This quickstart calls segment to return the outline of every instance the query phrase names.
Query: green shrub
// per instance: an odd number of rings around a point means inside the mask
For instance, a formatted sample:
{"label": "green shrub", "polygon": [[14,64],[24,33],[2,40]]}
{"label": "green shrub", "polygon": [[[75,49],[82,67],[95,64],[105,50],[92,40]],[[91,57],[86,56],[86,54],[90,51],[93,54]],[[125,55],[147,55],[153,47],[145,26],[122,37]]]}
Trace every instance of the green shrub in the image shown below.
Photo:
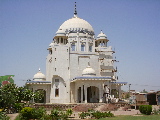
{"label": "green shrub", "polygon": [[67,115],[70,116],[72,115],[73,111],[72,109],[67,109],[66,112]]}
{"label": "green shrub", "polygon": [[24,120],[33,119],[41,119],[42,117],[46,117],[46,110],[43,108],[34,108],[26,107],[22,109],[20,113],[20,118]]}
{"label": "green shrub", "polygon": [[84,119],[90,116],[90,113],[88,112],[81,112],[83,113],[79,114],[79,118]]}
{"label": "green shrub", "polygon": [[72,113],[73,112],[72,109],[69,109],[65,111],[60,110],[62,109],[57,108],[53,108],[51,111],[51,115],[50,115],[52,119],[53,120],[67,120]]}
{"label": "green shrub", "polygon": [[152,106],[150,105],[140,105],[139,110],[142,114],[150,115],[152,111]]}
{"label": "green shrub", "polygon": [[16,111],[16,112],[20,112],[24,106],[24,103],[16,103],[15,102],[14,107]]}
{"label": "green shrub", "polygon": [[55,119],[56,120],[60,118],[60,110],[53,108],[55,109],[51,110],[51,115],[52,119]]}
{"label": "green shrub", "polygon": [[93,118],[98,119],[103,118],[103,114],[101,112],[97,111],[92,113],[91,113]]}
{"label": "green shrub", "polygon": [[39,119],[43,117],[44,115],[45,117],[46,111],[43,107],[39,107],[41,108],[33,108],[32,111],[32,119]]}
{"label": "green shrub", "polygon": [[83,119],[91,117],[89,118],[101,119],[99,118],[113,117],[114,116],[110,111],[108,112],[103,112],[91,110],[87,110],[90,112],[82,112],[79,116],[79,118]]}
{"label": "green shrub", "polygon": [[27,120],[32,119],[33,108],[28,107],[24,107],[20,112],[21,116],[21,119]]}
{"label": "green shrub", "polygon": [[113,117],[114,116],[113,113],[109,112],[111,111],[107,112],[103,112],[97,111],[95,112],[93,112],[92,115],[93,118],[97,119],[109,117]]}
{"label": "green shrub", "polygon": [[40,119],[37,120],[53,120],[51,116],[47,114],[43,115]]}
{"label": "green shrub", "polygon": [[10,119],[5,113],[5,112],[0,111],[0,120],[10,120]]}

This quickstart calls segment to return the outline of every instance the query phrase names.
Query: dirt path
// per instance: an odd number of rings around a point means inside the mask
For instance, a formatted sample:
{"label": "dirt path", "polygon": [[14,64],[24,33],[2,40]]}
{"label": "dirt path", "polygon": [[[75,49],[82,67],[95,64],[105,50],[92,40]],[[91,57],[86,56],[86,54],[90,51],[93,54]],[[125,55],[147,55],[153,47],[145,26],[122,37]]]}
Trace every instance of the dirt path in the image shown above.
{"label": "dirt path", "polygon": [[10,120],[15,120],[16,116],[20,113],[15,113],[13,114],[8,114],[6,115],[10,117]]}
{"label": "dirt path", "polygon": [[139,110],[131,109],[132,110],[124,111],[118,111],[120,110],[116,111],[111,111],[115,116],[122,115],[134,115],[141,114]]}

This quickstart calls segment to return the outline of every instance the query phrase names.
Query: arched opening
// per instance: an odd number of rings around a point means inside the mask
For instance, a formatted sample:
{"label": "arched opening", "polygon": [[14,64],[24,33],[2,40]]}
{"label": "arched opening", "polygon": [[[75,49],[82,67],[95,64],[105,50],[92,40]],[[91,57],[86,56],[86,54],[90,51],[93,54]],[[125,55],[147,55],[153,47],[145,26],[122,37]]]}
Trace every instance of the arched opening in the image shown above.
{"label": "arched opening", "polygon": [[92,45],[90,45],[89,48],[89,52],[92,52]]}
{"label": "arched opening", "polygon": [[71,51],[76,51],[76,48],[75,43],[72,43],[71,46]]}
{"label": "arched opening", "polygon": [[59,88],[56,88],[55,91],[55,97],[59,97]]}
{"label": "arched opening", "polygon": [[49,54],[52,54],[52,50],[53,49],[49,50]]}
{"label": "arched opening", "polygon": [[52,88],[51,95],[52,93],[51,98],[51,99],[55,99],[50,101],[53,101],[51,102],[58,103],[62,103],[66,102],[67,93],[66,88],[66,84],[63,78],[59,76],[53,76],[52,81],[52,87],[51,85]]}
{"label": "arched opening", "polygon": [[57,40],[57,44],[59,44],[59,37]]}
{"label": "arched opening", "polygon": [[91,86],[87,88],[87,103],[98,103],[99,101],[99,89],[98,88],[94,86]]}
{"label": "arched opening", "polygon": [[61,43],[63,43],[63,38],[61,38]]}
{"label": "arched opening", "polygon": [[85,51],[85,45],[83,44],[81,44],[81,51]]}
{"label": "arched opening", "polygon": [[81,103],[81,87],[79,87],[78,90],[78,103]]}
{"label": "arched opening", "polygon": [[98,42],[96,41],[95,43],[95,47],[98,47]]}
{"label": "arched opening", "polygon": [[112,89],[111,91],[111,95],[114,95],[115,98],[119,98],[119,91],[116,89]]}
{"label": "arched opening", "polygon": [[35,97],[34,102],[37,103],[46,103],[46,91],[42,89],[39,89],[35,91]]}

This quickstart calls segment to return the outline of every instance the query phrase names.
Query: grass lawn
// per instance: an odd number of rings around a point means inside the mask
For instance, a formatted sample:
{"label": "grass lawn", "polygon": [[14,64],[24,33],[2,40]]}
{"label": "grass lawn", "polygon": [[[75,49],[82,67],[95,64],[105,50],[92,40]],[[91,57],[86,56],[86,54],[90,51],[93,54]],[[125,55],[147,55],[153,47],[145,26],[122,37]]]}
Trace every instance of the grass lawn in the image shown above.
{"label": "grass lawn", "polygon": [[136,116],[130,116],[126,115],[122,115],[120,116],[116,116],[111,118],[107,118],[99,119],[100,120],[160,120],[160,115],[150,115]]}

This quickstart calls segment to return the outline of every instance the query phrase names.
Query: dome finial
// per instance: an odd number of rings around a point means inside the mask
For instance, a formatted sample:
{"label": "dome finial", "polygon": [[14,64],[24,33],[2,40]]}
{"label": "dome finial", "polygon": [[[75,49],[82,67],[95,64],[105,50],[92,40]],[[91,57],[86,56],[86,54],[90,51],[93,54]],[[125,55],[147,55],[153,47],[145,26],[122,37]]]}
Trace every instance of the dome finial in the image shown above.
{"label": "dome finial", "polygon": [[76,7],[76,3],[75,1],[75,6],[74,17],[77,17],[77,12]]}

